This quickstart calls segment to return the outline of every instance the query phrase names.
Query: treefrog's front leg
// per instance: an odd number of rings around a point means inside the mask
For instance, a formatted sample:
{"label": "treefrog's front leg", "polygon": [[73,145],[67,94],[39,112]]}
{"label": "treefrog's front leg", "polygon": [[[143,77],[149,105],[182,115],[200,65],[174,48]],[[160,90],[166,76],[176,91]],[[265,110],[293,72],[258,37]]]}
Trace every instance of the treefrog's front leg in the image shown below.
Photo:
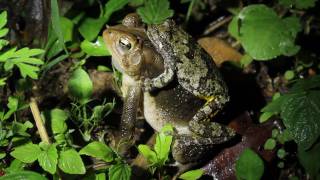
{"label": "treefrog's front leg", "polygon": [[158,32],[157,26],[152,26],[148,29],[147,34],[148,36],[153,45],[164,61],[164,72],[158,76],[152,79],[145,79],[144,86],[144,91],[151,91],[157,89],[162,88],[166,86],[174,79],[176,71],[176,67],[177,57],[174,56],[174,52],[169,43],[164,40]]}
{"label": "treefrog's front leg", "polygon": [[134,133],[135,124],[137,115],[137,112],[140,104],[141,96],[142,91],[140,86],[128,86],[126,94],[124,100],[123,110],[120,125],[120,137],[121,135],[120,143],[120,147],[118,148],[123,149],[120,151],[124,151],[130,147],[133,139]]}

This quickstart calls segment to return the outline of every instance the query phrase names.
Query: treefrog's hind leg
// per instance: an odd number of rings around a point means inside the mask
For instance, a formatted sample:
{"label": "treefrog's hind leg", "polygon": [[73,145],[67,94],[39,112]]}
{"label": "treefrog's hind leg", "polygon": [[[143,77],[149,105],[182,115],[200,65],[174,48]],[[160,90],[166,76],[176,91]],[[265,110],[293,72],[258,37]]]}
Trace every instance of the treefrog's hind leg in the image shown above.
{"label": "treefrog's hind leg", "polygon": [[228,140],[235,135],[235,132],[230,128],[221,124],[213,122],[210,122],[211,118],[218,113],[229,99],[228,97],[224,96],[216,95],[218,96],[207,98],[207,103],[194,115],[192,119],[189,123],[189,129],[194,133],[202,137],[215,138],[222,138],[220,139],[226,141]]}

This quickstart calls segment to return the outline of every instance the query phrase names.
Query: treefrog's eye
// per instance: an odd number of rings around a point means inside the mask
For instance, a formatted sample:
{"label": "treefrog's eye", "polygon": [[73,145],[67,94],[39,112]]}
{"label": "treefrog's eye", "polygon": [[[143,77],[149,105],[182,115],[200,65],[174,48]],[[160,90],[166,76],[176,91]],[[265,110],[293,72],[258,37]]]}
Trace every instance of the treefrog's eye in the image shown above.
{"label": "treefrog's eye", "polygon": [[122,36],[119,40],[119,44],[120,48],[124,51],[126,51],[130,50],[132,46],[128,39],[123,37]]}

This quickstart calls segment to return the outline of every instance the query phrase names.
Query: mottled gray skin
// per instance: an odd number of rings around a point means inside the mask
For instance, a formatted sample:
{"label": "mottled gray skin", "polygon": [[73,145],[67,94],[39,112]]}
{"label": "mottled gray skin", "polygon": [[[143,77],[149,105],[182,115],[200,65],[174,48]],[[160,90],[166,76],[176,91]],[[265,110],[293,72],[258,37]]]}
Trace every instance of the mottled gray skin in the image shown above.
{"label": "mottled gray skin", "polygon": [[[161,25],[152,25],[148,27],[147,34],[150,40],[156,49],[162,56],[164,60],[164,72],[157,77],[152,79],[146,79],[145,83],[144,83],[146,91],[152,91],[167,86],[170,82],[176,78],[178,82],[184,89],[200,99],[206,100],[206,102],[195,114],[189,121],[189,129],[194,133],[200,136],[217,138],[230,137],[235,133],[227,128],[225,133],[217,123],[209,122],[211,117],[218,113],[229,100],[228,91],[227,87],[221,76],[219,71],[211,57],[202,49],[192,37],[179,27],[177,27],[173,21],[168,20]],[[206,143],[210,145],[210,139],[208,139]]]}
{"label": "mottled gray skin", "polygon": [[[229,100],[226,86],[219,73],[213,61],[197,44],[187,33],[172,24],[167,22],[166,24],[149,27],[147,33],[154,47],[152,51],[149,46],[150,42],[138,34],[131,33],[126,31],[111,27],[105,31],[104,36],[106,40],[108,47],[116,47],[116,45],[112,40],[111,33],[119,33],[122,38],[126,32],[131,36],[136,36],[136,39],[143,39],[141,49],[135,47],[130,49],[136,49],[134,53],[143,54],[149,54],[143,58],[136,74],[132,71],[126,74],[126,70],[130,68],[130,62],[135,62],[135,60],[129,58],[130,51],[120,56],[116,52],[111,49],[112,56],[117,58],[112,60],[121,68],[123,75],[123,84],[125,88],[124,108],[121,123],[122,138],[129,139],[132,137],[139,100],[142,92],[143,112],[146,120],[155,130],[159,131],[164,125],[168,123],[172,124],[175,130],[172,152],[175,160],[182,164],[196,163],[200,160],[216,145],[227,141],[234,136],[234,132],[228,127],[210,121],[209,117],[214,115]],[[129,16],[131,19],[125,19],[123,24],[128,28],[136,29],[137,19]],[[139,89],[143,87],[144,93]]]}

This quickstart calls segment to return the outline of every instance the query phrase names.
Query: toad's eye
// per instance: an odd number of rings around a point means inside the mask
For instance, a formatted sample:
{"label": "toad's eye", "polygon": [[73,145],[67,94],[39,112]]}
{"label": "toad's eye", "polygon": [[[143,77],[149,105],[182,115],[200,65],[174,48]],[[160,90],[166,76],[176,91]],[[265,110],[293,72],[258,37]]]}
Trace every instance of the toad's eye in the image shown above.
{"label": "toad's eye", "polygon": [[130,50],[132,46],[128,39],[126,38],[121,37],[119,40],[119,45],[123,52],[124,51],[129,51]]}

